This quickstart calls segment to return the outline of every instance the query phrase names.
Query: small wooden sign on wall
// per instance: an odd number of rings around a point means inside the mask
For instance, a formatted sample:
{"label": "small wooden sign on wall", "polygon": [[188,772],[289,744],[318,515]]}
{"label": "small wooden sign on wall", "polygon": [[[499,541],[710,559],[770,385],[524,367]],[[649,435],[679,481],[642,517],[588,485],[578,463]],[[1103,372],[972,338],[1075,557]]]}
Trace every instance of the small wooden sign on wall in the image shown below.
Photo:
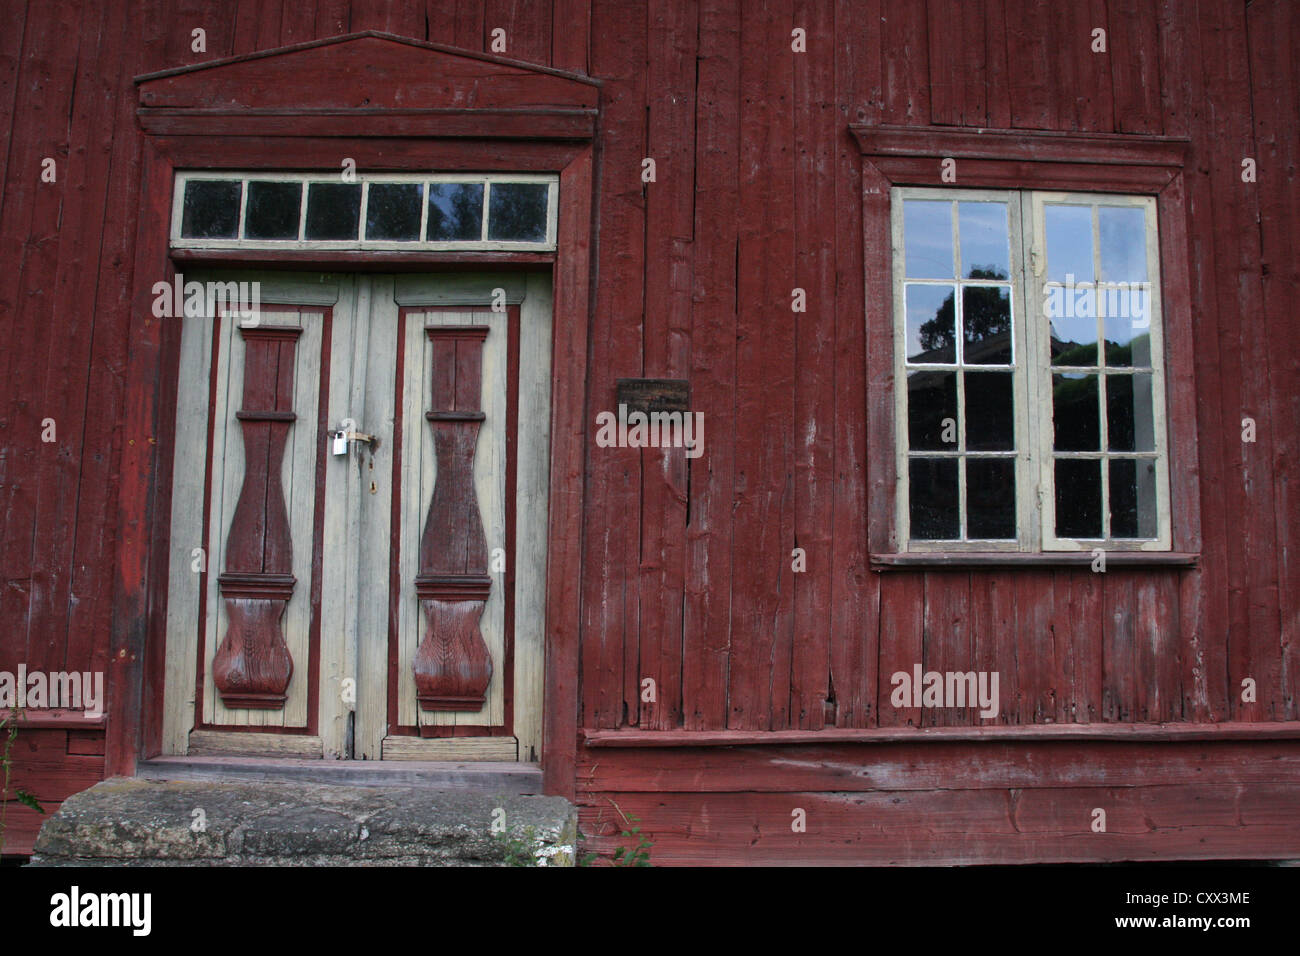
{"label": "small wooden sign on wall", "polygon": [[637,378],[617,379],[617,400],[619,405],[624,405],[629,413],[638,411],[648,414],[654,412],[689,412],[689,382],[685,380]]}

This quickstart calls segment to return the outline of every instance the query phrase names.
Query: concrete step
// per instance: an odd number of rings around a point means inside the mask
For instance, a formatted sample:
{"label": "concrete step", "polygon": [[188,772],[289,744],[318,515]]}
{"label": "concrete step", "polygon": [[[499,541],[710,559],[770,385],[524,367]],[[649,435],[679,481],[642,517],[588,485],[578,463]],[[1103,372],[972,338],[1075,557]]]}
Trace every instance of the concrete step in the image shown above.
{"label": "concrete step", "polygon": [[574,865],[577,837],[577,810],[564,798],[471,790],[437,790],[421,786],[350,786],[297,782],[189,780],[154,780],[138,778],[111,778],[67,799],[40,830],[31,866],[87,865],[142,866],[195,865],[424,865],[445,866]]}
{"label": "concrete step", "polygon": [[153,780],[198,780],[244,782],[297,782],[366,787],[413,787],[451,791],[458,790],[529,795],[542,793],[542,774],[538,764],[514,762],[446,762],[335,760],[212,756],[202,757],[157,757],[138,763],[136,777]]}

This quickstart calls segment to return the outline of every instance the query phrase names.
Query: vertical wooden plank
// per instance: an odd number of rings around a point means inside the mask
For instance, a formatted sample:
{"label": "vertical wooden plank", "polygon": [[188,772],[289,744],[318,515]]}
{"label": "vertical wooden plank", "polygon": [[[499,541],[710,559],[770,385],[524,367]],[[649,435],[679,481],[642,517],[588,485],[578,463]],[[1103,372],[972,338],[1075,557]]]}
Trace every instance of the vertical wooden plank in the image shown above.
{"label": "vertical wooden plank", "polygon": [[[1218,55],[1206,60],[1208,90],[1213,101],[1226,107],[1209,113],[1209,138],[1218,145],[1208,153],[1213,200],[1219,358],[1225,459],[1228,472],[1223,503],[1231,520],[1227,529],[1230,687],[1238,701],[1241,679],[1252,677],[1260,689],[1257,703],[1239,705],[1243,719],[1275,719],[1280,681],[1279,610],[1278,605],[1275,509],[1270,454],[1275,426],[1270,408],[1267,326],[1252,318],[1261,315],[1263,304],[1260,270],[1259,185],[1241,181],[1241,158],[1254,155],[1253,130],[1249,121],[1250,82],[1244,7],[1202,10],[1202,49],[1214,49]],[[1240,441],[1240,420],[1250,416],[1258,422],[1257,443]]]}
{"label": "vertical wooden plank", "polygon": [[998,724],[1018,724],[1023,722],[1022,709],[1025,697],[1023,686],[1016,633],[1019,619],[1016,601],[1017,591],[1014,580],[993,573],[989,596],[989,616],[994,629],[990,641],[995,656],[993,664],[999,675],[999,707]]}
{"label": "vertical wooden plank", "polygon": [[1074,659],[1080,650],[1073,638],[1073,622],[1069,615],[1072,594],[1071,579],[1082,572],[1071,569],[1059,569],[1052,575],[1052,611],[1050,620],[1053,660],[1049,721],[1058,723],[1071,721],[1076,692],[1074,682],[1075,666]]}
{"label": "vertical wooden plank", "polygon": [[1034,0],[1005,0],[1006,45],[1009,75],[1010,112],[1011,126],[1015,128],[1042,129],[1060,129],[1053,78],[1051,36],[1052,10]]}
{"label": "vertical wooden plank", "polygon": [[683,723],[690,730],[724,729],[731,626],[732,549],[731,526],[735,446],[735,344],[737,327],[739,80],[740,38],[738,0],[703,0],[700,10],[696,119],[694,234],[702,238],[695,251],[691,353],[692,405],[704,413],[707,431],[707,452],[692,464],[683,615]]}
{"label": "vertical wooden plank", "polygon": [[892,682],[893,675],[899,672],[907,676],[907,688],[912,687],[915,664],[924,666],[924,620],[926,593],[925,573],[918,571],[905,571],[876,577],[881,578],[879,612],[879,676],[877,710],[878,724],[883,727],[922,726],[922,710],[911,705],[911,695],[903,695],[902,706],[895,707],[890,700],[895,688]]}
{"label": "vertical wooden plank", "polygon": [[[819,730],[825,725],[830,671],[830,642],[841,638],[832,627],[832,582],[836,573],[833,549],[835,379],[834,363],[836,284],[835,233],[824,226],[838,217],[835,199],[836,159],[834,149],[841,126],[835,111],[835,12],[828,4],[796,3],[794,21],[806,31],[809,53],[792,54],[794,91],[795,176],[794,197],[795,286],[805,290],[807,311],[792,314],[796,338],[795,429],[795,536],[791,544],[804,549],[807,570],[794,575],[794,640],[791,671],[790,727]],[[861,641],[860,626],[848,632]]]}
{"label": "vertical wooden plank", "polygon": [[550,66],[552,17],[552,0],[531,0],[525,3],[514,0],[484,0],[484,27],[490,43],[492,30],[499,28],[505,30],[506,50],[498,55],[516,59]]}
{"label": "vertical wooden plank", "polygon": [[432,42],[448,45],[456,45],[456,14],[455,5],[444,0],[426,0],[424,15],[426,26],[426,39]]}
{"label": "vertical wooden plank", "polygon": [[[637,374],[642,367],[641,328],[644,297],[644,190],[640,175],[645,155],[645,75],[646,40],[644,19],[627,19],[625,10],[612,2],[593,3],[593,71],[607,81],[601,95],[605,112],[600,187],[602,230],[621,237],[620,242],[599,244],[597,270],[602,279],[596,288],[591,368],[588,390],[591,414],[608,411],[616,413],[615,378]],[[634,720],[638,678],[636,563],[639,557],[640,453],[635,449],[597,447],[591,443],[586,513],[611,516],[597,524],[585,542],[587,574],[583,578],[583,706],[585,727],[618,727],[625,721],[625,709]]]}
{"label": "vertical wooden plank", "polygon": [[576,792],[581,640],[580,581],[583,577],[583,544],[574,529],[583,529],[582,510],[586,498],[585,439],[587,429],[585,396],[576,387],[588,377],[588,329],[591,318],[590,286],[593,155],[586,149],[561,172],[562,213],[559,222],[558,244],[566,251],[556,270],[554,305],[556,317],[579,317],[582,321],[556,322],[553,337],[553,380],[564,384],[552,395],[549,515],[547,541],[552,543],[546,569],[546,644],[547,704],[543,718],[543,769],[546,792],[574,799]]}
{"label": "vertical wooden plank", "polygon": [[[9,20],[8,27],[0,36],[0,116],[3,120],[7,141],[12,144],[15,134],[16,105],[18,101],[18,78],[23,57],[25,33],[30,6],[28,0],[13,0],[8,9]],[[6,184],[6,189],[0,195],[0,213],[3,209],[4,193],[8,193],[9,183],[7,176],[10,157],[9,150],[0,151],[0,183]],[[4,328],[5,320],[0,317],[0,328]]]}
{"label": "vertical wooden plank", "polygon": [[1105,574],[1104,587],[1105,627],[1102,638],[1103,681],[1102,710],[1103,720],[1125,722],[1136,720],[1139,671],[1135,645],[1137,634],[1136,616],[1139,612],[1134,572],[1110,570]]}
{"label": "vertical wooden plank", "polygon": [[984,36],[985,24],[983,3],[958,0],[928,0],[928,56],[930,72],[931,122],[936,125],[960,125],[982,127],[987,125],[987,47]]}
{"label": "vertical wooden plank", "polygon": [[1006,0],[985,0],[984,7],[985,14],[984,25],[987,70],[986,77],[986,103],[989,127],[996,129],[1005,129],[1011,127],[1010,68],[1009,64],[1006,22]]}
{"label": "vertical wooden plank", "polygon": [[1070,720],[1079,723],[1092,723],[1101,720],[1103,689],[1103,635],[1105,626],[1104,615],[1102,573],[1089,570],[1072,573],[1071,578],[1067,619],[1070,623],[1069,633],[1072,644],[1074,707]]}
{"label": "vertical wooden plank", "polygon": [[885,122],[896,125],[924,125],[931,122],[931,104],[926,5],[908,0],[886,0],[882,5],[882,25],[881,45]]}
{"label": "vertical wooden plank", "polygon": [[[0,615],[19,633],[16,660],[25,660],[31,671],[59,669],[64,661],[66,636],[47,629],[47,609],[55,596],[46,592],[59,584],[50,578],[53,572],[34,564],[40,552],[38,506],[42,485],[54,478],[61,447],[66,459],[74,446],[73,421],[55,444],[42,441],[43,420],[63,414],[47,390],[48,354],[62,346],[54,332],[57,314],[54,292],[60,247],[60,220],[72,173],[66,137],[68,117],[73,110],[78,58],[92,58],[93,47],[83,50],[76,9],[63,3],[43,7],[39,23],[29,23],[12,127],[10,178],[0,225],[0,247],[9,266],[0,285],[0,311],[13,317],[3,329],[11,346],[6,357],[5,433],[6,454],[0,468],[0,514],[5,531],[0,547],[0,579],[7,583],[0,598]],[[55,158],[59,179],[54,183],[41,182],[44,158]]]}
{"label": "vertical wooden plank", "polygon": [[1051,695],[1056,674],[1056,649],[1052,627],[1054,608],[1053,571],[1038,569],[1017,569],[1016,584],[1018,688],[1023,694],[1021,718],[1023,723],[1044,723],[1046,718],[1054,718],[1055,704]]}
{"label": "vertical wooden plank", "polygon": [[322,38],[339,35],[351,32],[350,19],[351,8],[349,0],[318,0],[315,21],[315,38]]}
{"label": "vertical wooden plank", "polygon": [[[1198,570],[1181,576],[1181,609],[1186,641],[1184,685],[1194,693],[1189,716],[1210,721],[1228,719],[1230,690],[1228,684],[1225,525],[1222,484],[1224,435],[1218,399],[1220,386],[1217,356],[1211,348],[1216,279],[1213,268],[1189,269],[1188,325],[1196,331],[1197,345],[1191,358],[1195,371],[1191,406],[1197,420],[1200,461],[1198,509],[1201,557]],[[1194,137],[1180,188],[1185,192],[1187,224],[1182,262],[1210,263],[1214,255],[1208,167],[1200,157],[1204,148],[1202,110],[1205,94],[1205,71],[1203,67],[1197,4],[1158,0],[1162,110],[1166,134]],[[1163,274],[1172,274],[1172,267],[1162,263]]]}
{"label": "vertical wooden plank", "polygon": [[[1275,343],[1289,340],[1294,330],[1293,296],[1300,283],[1300,270],[1291,240],[1300,224],[1300,183],[1295,172],[1300,162],[1294,119],[1300,106],[1300,73],[1293,53],[1300,42],[1300,18],[1294,4],[1272,1],[1247,8],[1251,64],[1252,97],[1259,185],[1261,258],[1266,339]],[[1270,454],[1275,493],[1279,610],[1283,655],[1281,663],[1282,692],[1288,703],[1282,718],[1295,720],[1300,713],[1300,545],[1296,538],[1300,527],[1300,499],[1295,462],[1300,455],[1300,358],[1294,348],[1273,348],[1268,351],[1268,373],[1273,421],[1271,447],[1255,449],[1260,457]]]}
{"label": "vertical wooden plank", "polygon": [[[236,10],[234,16],[234,27],[233,54],[238,55],[254,52],[259,49],[259,38],[261,5],[259,0],[236,0]],[[278,12],[280,6],[277,2],[276,7]]]}
{"label": "vertical wooden plank", "polygon": [[[689,375],[691,308],[693,277],[694,177],[689,174],[695,154],[694,127],[695,46],[699,26],[692,10],[670,4],[648,11],[648,153],[657,160],[657,180],[646,193],[644,362],[646,376],[680,379]],[[639,566],[640,656],[637,687],[648,676],[656,682],[656,700],[649,704],[636,697],[641,711],[638,724],[645,728],[675,729],[681,722],[682,643],[685,551],[687,528],[687,473],[700,459],[689,460],[683,448],[652,448],[641,451],[642,478],[641,555]],[[705,422],[705,453],[711,430]]]}
{"label": "vertical wooden plank", "polygon": [[733,521],[732,654],[729,681],[728,726],[737,729],[765,729],[784,726],[788,711],[793,609],[789,552],[793,539],[792,436],[795,341],[789,321],[775,322],[772,316],[785,316],[791,301],[793,262],[791,199],[793,184],[790,99],[791,95],[790,28],[769,4],[741,9],[742,46],[771,51],[769,57],[750,57],[742,62],[740,262],[762,262],[763,269],[744,269],[740,276],[736,374],[737,430],[749,439],[737,443]]}
{"label": "vertical wooden plank", "polygon": [[298,0],[296,2],[285,5],[282,11],[281,28],[281,35],[284,45],[293,44],[312,40],[317,37],[316,26],[318,13],[316,0]]}
{"label": "vertical wooden plank", "polygon": [[121,66],[125,10],[86,24],[95,27],[96,46],[83,49],[76,67],[67,158],[59,157],[59,182],[42,187],[64,193],[53,292],[55,302],[78,303],[78,307],[61,311],[48,355],[30,356],[46,364],[41,415],[55,420],[58,442],[41,445],[43,465],[40,485],[36,488],[29,621],[36,622],[51,640],[51,662],[78,670],[88,670],[92,653],[90,634],[74,633],[69,624],[73,551],[79,517],[77,502],[88,402],[86,386],[93,348],[96,271],[85,267],[84,250],[97,247],[104,227],[102,217],[114,136],[112,121],[118,89],[114,84]]}
{"label": "vertical wooden plank", "polygon": [[552,0],[551,65],[559,69],[582,73],[588,73],[588,53],[591,12],[591,0]]}
{"label": "vertical wooden plank", "polygon": [[486,38],[485,9],[480,0],[455,0],[456,10],[455,45],[468,50],[486,51],[488,48]]}
{"label": "vertical wooden plank", "polygon": [[[836,134],[835,209],[836,301],[834,323],[834,476],[832,514],[832,545],[830,683],[827,721],[839,727],[864,727],[874,724],[878,704],[888,705],[888,693],[878,701],[882,671],[881,575],[870,572],[868,547],[890,550],[893,468],[887,474],[874,471],[867,438],[893,447],[892,415],[879,417],[879,409],[892,407],[892,305],[888,259],[890,227],[888,186],[871,165],[864,165],[854,138],[841,127]],[[841,0],[836,7],[835,70],[840,114],[858,122],[880,122],[884,108],[881,53],[882,18],[880,0],[857,4]]]}
{"label": "vertical wooden plank", "polygon": [[[1084,0],[1059,9],[1060,16],[1053,18],[1049,39],[1054,80],[1052,93],[1058,100],[1060,129],[1090,132],[1110,132],[1114,125],[1110,53],[1094,52],[1092,30],[1107,29],[1105,0]],[[1109,51],[1110,34],[1108,30],[1107,37]]]}
{"label": "vertical wooden plank", "polygon": [[1114,132],[1160,134],[1165,131],[1160,99],[1162,78],[1160,72],[1160,52],[1157,30],[1156,0],[1107,0],[1108,44],[1115,107]]}

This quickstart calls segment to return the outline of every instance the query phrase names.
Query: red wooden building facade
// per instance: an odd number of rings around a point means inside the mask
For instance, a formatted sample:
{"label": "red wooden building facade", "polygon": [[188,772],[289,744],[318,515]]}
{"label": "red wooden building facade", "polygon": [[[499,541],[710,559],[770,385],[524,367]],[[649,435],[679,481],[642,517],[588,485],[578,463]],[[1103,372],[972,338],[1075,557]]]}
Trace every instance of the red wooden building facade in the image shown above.
{"label": "red wooden building facade", "polygon": [[[631,815],[653,839],[655,862],[958,863],[1300,857],[1300,619],[1293,478],[1300,425],[1300,353],[1295,346],[1299,9],[1288,0],[734,0],[730,2],[209,0],[11,3],[0,36],[0,90],[8,147],[0,156],[4,407],[0,415],[0,671],[106,673],[104,716],[31,706],[13,747],[14,780],[53,810],[64,797],[156,754],[255,752],[328,757],[537,760],[549,791],[577,801],[593,849],[611,851]],[[1106,326],[1088,361],[1067,361],[1055,330],[1035,338],[1033,305],[1055,280],[1053,219],[1065,206],[1092,215],[1086,264],[1139,255],[1159,318],[1119,354]],[[596,417],[618,408],[618,379],[683,379],[704,426],[700,448],[606,447]],[[180,276],[261,282],[259,317],[157,315],[156,298]],[[897,693],[897,674],[997,674],[994,712]],[[1064,380],[1091,382],[1103,436],[1077,455],[1062,438]],[[912,410],[949,380],[960,453],[933,452]],[[1009,445],[979,445],[974,431],[981,384],[1006,374]],[[982,293],[1007,304],[1005,373],[990,373],[974,319]],[[359,177],[349,235],[308,197],[351,162]],[[960,241],[992,207],[1005,270],[967,271]],[[911,201],[942,219],[940,272],[913,272]],[[912,294],[923,313],[927,282],[967,321],[913,348]],[[1119,445],[1114,395],[1147,388],[1146,425]],[[11,802],[5,852],[27,852],[42,818]],[[424,204],[404,238],[377,211],[415,187]],[[457,234],[445,190],[482,201],[470,232]],[[257,233],[289,195],[288,233]],[[355,418],[346,459],[329,453],[343,418]],[[539,201],[535,234],[505,220]],[[1141,242],[1106,225],[1133,214]],[[1078,501],[1098,493],[1097,534]],[[973,533],[980,521],[1004,521],[1010,533]]]}

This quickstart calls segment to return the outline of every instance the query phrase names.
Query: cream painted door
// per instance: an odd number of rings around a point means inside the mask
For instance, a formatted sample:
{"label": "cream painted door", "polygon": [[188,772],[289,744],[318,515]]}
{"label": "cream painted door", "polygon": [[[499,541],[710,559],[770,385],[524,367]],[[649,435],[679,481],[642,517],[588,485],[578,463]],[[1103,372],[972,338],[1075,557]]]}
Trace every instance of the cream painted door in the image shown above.
{"label": "cream painted door", "polygon": [[549,275],[397,275],[267,273],[186,275],[188,282],[247,282],[246,316],[212,303],[183,319],[174,457],[164,730],[164,753],[273,755],[364,759],[535,760],[540,751],[550,392],[551,289]]}

